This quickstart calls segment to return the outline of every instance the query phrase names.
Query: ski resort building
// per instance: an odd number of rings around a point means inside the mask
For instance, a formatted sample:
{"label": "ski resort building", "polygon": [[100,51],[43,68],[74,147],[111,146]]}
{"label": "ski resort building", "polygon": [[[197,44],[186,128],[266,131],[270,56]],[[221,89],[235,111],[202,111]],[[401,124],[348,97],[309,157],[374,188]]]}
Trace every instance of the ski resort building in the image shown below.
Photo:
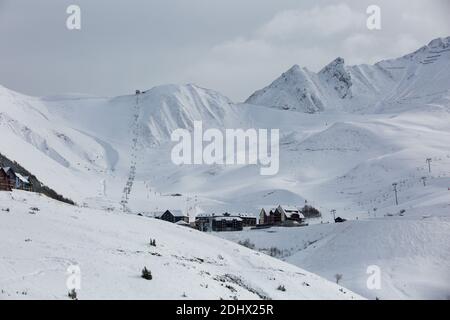
{"label": "ski resort building", "polygon": [[236,215],[243,220],[242,221],[243,227],[251,227],[256,226],[257,222],[257,218],[254,216],[250,214],[246,213],[244,213]]}
{"label": "ski resort building", "polygon": [[0,167],[0,191],[11,191],[12,189],[12,185],[8,176],[4,169],[5,168]]}
{"label": "ski resort building", "polygon": [[277,206],[279,207],[270,207],[262,208],[260,212],[260,216],[259,223],[261,225],[278,225],[297,224],[301,224],[305,222],[305,218],[300,209],[294,206],[282,205]]}
{"label": "ski resort building", "polygon": [[196,217],[196,228],[201,231],[207,232],[214,231],[218,232],[225,231],[241,231],[245,227],[250,227],[256,225],[256,217],[252,216],[249,214],[234,214],[226,213],[218,215],[214,214],[201,214]]}
{"label": "ski resort building", "polygon": [[276,207],[265,207],[261,209],[259,219],[259,224],[262,225],[274,225],[275,223],[275,215]]}
{"label": "ski resort building", "polygon": [[4,190],[9,191],[12,189],[18,189],[28,191],[32,191],[32,186],[29,180],[29,177],[20,174],[16,172],[10,167],[0,167],[0,190]]}
{"label": "ski resort building", "polygon": [[242,231],[243,229],[243,222],[242,218],[234,216],[223,216],[221,217],[215,217],[212,221],[212,230],[217,232],[230,231]]}
{"label": "ski resort building", "polygon": [[180,221],[183,221],[189,224],[189,217],[181,210],[166,210],[166,211],[160,214],[156,214],[155,217],[162,220],[173,223],[176,223]]}

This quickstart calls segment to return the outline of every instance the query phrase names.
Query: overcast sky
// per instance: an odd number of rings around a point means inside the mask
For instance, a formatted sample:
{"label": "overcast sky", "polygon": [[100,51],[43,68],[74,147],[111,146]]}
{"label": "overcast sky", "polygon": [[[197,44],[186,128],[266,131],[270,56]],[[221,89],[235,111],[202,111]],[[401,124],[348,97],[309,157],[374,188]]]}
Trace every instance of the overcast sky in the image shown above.
{"label": "overcast sky", "polygon": [[[0,0],[0,84],[20,92],[39,96],[73,92],[112,96],[131,93],[137,88],[146,89],[165,83],[192,83],[219,91],[236,101],[243,100],[256,90],[268,84],[294,63],[316,71],[338,56],[344,57],[347,64],[373,63],[381,59],[400,56],[416,49],[437,37],[450,36],[450,0],[374,0],[368,1],[228,0],[29,0]],[[382,30],[370,32],[366,27],[366,9],[371,3],[381,7]],[[71,31],[66,28],[66,9],[71,3],[81,7],[81,31]]]}

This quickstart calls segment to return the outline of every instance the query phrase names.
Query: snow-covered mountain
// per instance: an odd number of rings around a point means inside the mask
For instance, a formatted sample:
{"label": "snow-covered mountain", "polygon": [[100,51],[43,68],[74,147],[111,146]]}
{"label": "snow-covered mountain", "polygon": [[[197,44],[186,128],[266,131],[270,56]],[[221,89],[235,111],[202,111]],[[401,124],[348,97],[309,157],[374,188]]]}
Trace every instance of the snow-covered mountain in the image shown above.
{"label": "snow-covered mountain", "polygon": [[[316,74],[295,66],[267,88],[255,94],[244,104],[235,104],[219,93],[193,85],[168,85],[156,87],[139,94],[116,97],[99,97],[76,94],[40,98],[27,96],[0,86],[0,153],[23,166],[45,184],[83,207],[67,209],[67,214],[56,223],[61,226],[79,210],[86,219],[79,227],[97,232],[108,218],[113,219],[118,227],[129,224],[129,232],[145,218],[119,217],[123,212],[140,213],[169,209],[183,209],[193,218],[197,212],[246,212],[257,215],[261,207],[285,204],[302,206],[306,200],[322,211],[324,225],[331,220],[330,209],[336,209],[338,215],[348,219],[359,219],[369,224],[355,224],[355,231],[361,225],[371,232],[372,220],[384,220],[404,210],[403,216],[413,220],[405,230],[405,240],[409,237],[418,243],[427,237],[414,238],[411,234],[421,228],[420,220],[432,212],[434,221],[447,231],[450,199],[450,55],[449,38],[433,40],[430,44],[409,55],[375,64],[348,67],[340,57]],[[253,165],[226,166],[190,165],[179,166],[172,163],[170,133],[177,128],[192,129],[193,121],[202,121],[205,128],[280,129],[280,172],[274,176],[261,176],[258,167]],[[341,266],[346,275],[354,271],[348,265],[360,265],[375,260],[378,254],[388,255],[366,241],[366,255],[347,255]],[[424,250],[418,250],[422,257],[446,267],[450,258],[442,254],[440,244],[433,237],[428,256]],[[315,255],[311,246],[309,269],[331,279],[333,275],[321,267],[321,254]],[[382,293],[386,297],[432,297],[437,290],[400,295],[400,290]],[[56,204],[25,197],[26,202],[32,202],[52,213],[60,209]],[[20,215],[26,211],[19,200],[2,195],[8,207],[17,207]],[[388,239],[393,239],[396,228],[376,228]],[[89,229],[89,214],[102,216],[102,222]],[[22,215],[8,218],[5,223],[17,226],[26,218]],[[347,250],[354,251],[360,242],[342,238]],[[178,238],[181,229],[170,226],[164,233]],[[409,260],[405,259],[395,266],[384,264],[397,270],[405,270]],[[360,283],[347,283],[360,294],[367,295]],[[326,241],[322,252],[336,252],[331,241]],[[395,205],[393,182],[398,183],[399,206]],[[53,219],[52,215],[43,214],[42,225]],[[302,259],[290,261],[301,265],[308,259],[301,253]],[[68,247],[87,246],[74,240]],[[428,157],[432,159],[431,173],[425,161]],[[153,221],[148,223],[151,230],[160,228]],[[26,231],[36,226],[25,221]],[[17,263],[13,252],[9,254],[12,263]],[[416,272],[427,271],[417,264]],[[63,237],[55,236],[54,242],[62,241]],[[76,230],[73,239],[83,235]],[[354,231],[356,238],[365,232]],[[198,237],[188,244],[194,247]],[[442,297],[448,288],[440,288]],[[314,241],[315,237],[299,238]],[[328,238],[336,236],[333,230]],[[30,273],[25,269],[21,275]]]}
{"label": "snow-covered mountain", "polygon": [[295,65],[267,87],[256,92],[247,99],[248,103],[280,109],[291,110],[310,113],[344,111],[366,113],[394,112],[419,107],[424,104],[448,102],[450,91],[450,37],[435,39],[425,46],[412,53],[396,59],[385,60],[372,65],[366,65],[346,66],[343,58],[337,58],[317,73],[308,70]]}

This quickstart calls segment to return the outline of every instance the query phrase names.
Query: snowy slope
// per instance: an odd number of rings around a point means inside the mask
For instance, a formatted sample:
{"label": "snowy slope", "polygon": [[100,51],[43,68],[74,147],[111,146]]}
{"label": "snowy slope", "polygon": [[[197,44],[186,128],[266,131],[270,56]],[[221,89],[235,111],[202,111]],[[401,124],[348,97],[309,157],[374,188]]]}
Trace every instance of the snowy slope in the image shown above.
{"label": "snowy slope", "polygon": [[[241,210],[257,214],[260,206],[281,203],[303,204],[306,199],[327,211],[333,208],[344,210],[346,217],[360,215],[375,207],[390,206],[393,202],[391,184],[399,181],[401,193],[406,187],[415,189],[409,199],[420,197],[424,190],[421,186],[421,176],[428,175],[431,189],[438,180],[449,178],[450,134],[450,113],[441,109],[387,114],[363,115],[342,113],[336,114],[307,114],[270,109],[251,105],[234,105],[215,92],[191,86],[165,86],[155,88],[140,96],[137,105],[135,95],[115,98],[65,97],[39,99],[18,94],[6,89],[2,91],[0,130],[3,138],[0,142],[0,150],[7,157],[17,161],[52,188],[79,203],[97,207],[119,207],[128,179],[133,176],[133,185],[127,197],[130,210],[134,212],[161,210],[165,208],[216,210]],[[280,128],[280,173],[275,176],[260,176],[258,166],[177,166],[172,163],[170,157],[172,144],[167,134],[177,126],[191,128],[193,120],[203,120],[204,127],[231,128]],[[435,172],[428,174],[425,160],[433,156]],[[439,182],[433,190],[438,193],[448,190],[444,182]],[[180,193],[183,197],[170,197]],[[402,202],[408,201],[400,194]]]}
{"label": "snowy slope", "polygon": [[103,174],[108,166],[106,160],[107,156],[106,151],[97,141],[67,126],[49,110],[47,106],[41,99],[25,96],[0,86],[0,130],[1,134],[0,145],[1,153],[10,159],[22,164],[32,173],[42,178],[44,183],[57,189],[62,193],[78,200],[77,193],[85,187],[87,192],[95,194],[97,190],[88,187],[93,185],[97,186],[95,174]]}
{"label": "snowy slope", "polygon": [[343,58],[337,58],[319,72],[315,73],[298,66],[293,67],[267,87],[256,92],[247,99],[247,103],[282,109],[311,113],[345,111],[349,112],[372,113],[396,112],[420,108],[425,104],[433,103],[448,106],[448,97],[450,90],[450,37],[435,39],[415,52],[396,59],[386,60],[370,65],[346,66]]}
{"label": "snowy slope", "polygon": [[[81,289],[77,291],[79,299],[298,299],[360,299],[358,295],[299,268],[224,240],[190,229],[154,219],[124,214],[120,212],[95,210],[65,205],[35,194],[20,192],[0,192],[0,299],[68,299],[66,283],[68,277],[67,268],[71,265],[79,265],[81,272]],[[140,277],[144,265],[152,272],[153,279],[149,282]],[[156,240],[156,247],[148,245],[151,238]],[[286,291],[276,290],[281,285],[285,285]]]}
{"label": "snowy slope", "polygon": [[[278,248],[277,257],[292,264],[311,270],[331,281],[335,280],[335,274],[343,275],[340,284],[370,299],[449,299],[450,292],[450,216],[424,218],[408,211],[404,217],[388,217],[359,221],[351,221],[340,224],[320,224],[302,228],[276,228],[268,230],[222,233],[217,235],[236,242],[248,239],[255,245],[257,250],[270,253],[270,248]],[[369,289],[366,284],[369,278],[368,266],[377,266],[380,271],[381,288]],[[431,214],[438,212],[438,208],[431,206],[423,213]]]}

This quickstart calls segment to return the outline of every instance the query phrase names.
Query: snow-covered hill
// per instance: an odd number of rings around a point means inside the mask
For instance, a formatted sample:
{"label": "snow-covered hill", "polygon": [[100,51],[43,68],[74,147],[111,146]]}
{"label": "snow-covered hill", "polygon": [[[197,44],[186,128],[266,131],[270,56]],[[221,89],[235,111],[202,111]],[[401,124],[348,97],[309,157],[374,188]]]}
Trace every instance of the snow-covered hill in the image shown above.
{"label": "snow-covered hill", "polygon": [[[403,216],[387,217],[358,221],[350,221],[340,224],[319,224],[303,228],[275,228],[268,230],[221,233],[216,235],[236,242],[248,240],[254,245],[256,250],[267,253],[271,253],[282,260],[315,272],[331,281],[335,280],[336,273],[343,275],[340,284],[370,299],[450,299],[450,217],[433,216],[434,213],[441,212],[442,208],[427,206],[426,211],[408,212]],[[374,266],[379,270],[380,287],[370,287],[367,284]],[[420,214],[427,214],[426,218]],[[449,204],[445,210],[450,209]]]}
{"label": "snow-covered hill", "polygon": [[[0,299],[68,299],[68,289],[66,284],[69,278],[68,266],[80,266],[81,286],[77,293],[78,299],[288,299],[361,299],[350,291],[294,266],[227,241],[184,227],[153,219],[115,212],[88,209],[66,205],[35,194],[17,191],[12,193],[0,192]],[[141,278],[141,272],[144,267],[151,271],[153,279],[148,281]],[[155,239],[156,246],[149,246],[150,239]],[[277,290],[278,286],[284,286],[286,291]]]}
{"label": "snow-covered hill", "polygon": [[[143,213],[168,209],[184,209],[193,218],[197,212],[245,212],[257,215],[261,207],[282,204],[302,206],[307,201],[322,211],[324,224],[331,219],[330,210],[334,209],[344,218],[361,220],[374,216],[395,215],[406,209],[406,215],[427,215],[431,208],[434,215],[448,218],[450,199],[450,62],[449,38],[433,40],[430,44],[411,54],[398,59],[383,61],[373,66],[345,66],[343,59],[338,58],[317,74],[294,66],[272,85],[255,95],[245,104],[235,104],[217,92],[192,85],[166,85],[153,88],[138,95],[133,94],[117,97],[97,97],[74,94],[40,98],[27,96],[0,86],[0,153],[23,166],[45,184],[85,208],[67,208],[70,222],[74,210],[85,216],[110,218],[118,229],[132,221],[127,231],[140,227],[142,217],[120,217],[119,213]],[[260,176],[259,167],[252,165],[227,166],[189,165],[178,166],[172,163],[170,133],[177,128],[192,129],[193,121],[202,121],[205,128],[230,129],[280,129],[280,172],[274,176]],[[425,238],[415,239],[412,233],[421,228],[420,223],[410,228],[405,223],[404,237],[414,239],[416,245]],[[89,249],[86,243],[75,240],[82,232],[74,231],[74,241],[66,249],[84,246],[74,257]],[[187,230],[164,225],[165,234],[176,238]],[[308,264],[312,272],[316,271],[329,278],[328,270],[320,269],[320,258],[317,263]],[[393,238],[397,228],[378,227],[387,239]],[[41,203],[37,206],[45,207],[49,214],[61,208],[55,203]],[[398,183],[399,206],[395,205],[392,183]],[[356,232],[345,240],[358,245],[361,233]],[[6,223],[17,227],[22,220],[14,220],[21,215],[15,215]],[[98,232],[98,227],[90,229],[88,218],[80,228]],[[161,227],[156,221],[145,222],[151,230]],[[2,192],[9,206],[19,206],[20,201],[8,199]],[[418,291],[413,294],[408,291],[404,296],[426,297]],[[442,253],[442,264],[446,266],[450,256]],[[355,229],[381,225],[355,224]],[[368,257],[355,255],[355,265]],[[357,284],[353,288],[364,295],[365,291]],[[197,247],[196,241],[202,239],[196,237],[188,246]],[[34,232],[30,223],[22,232]],[[380,251],[381,258],[396,259]],[[62,236],[53,238],[55,243],[64,240]],[[431,171],[425,161],[432,158]],[[341,266],[346,274],[352,271],[345,266]],[[438,231],[447,226],[444,219]],[[378,254],[378,248],[367,247],[374,252]],[[385,297],[397,297],[396,292]]]}
{"label": "snow-covered hill", "polygon": [[403,111],[421,107],[426,104],[444,104],[448,109],[448,97],[450,93],[450,37],[435,39],[415,52],[396,59],[385,60],[372,65],[366,65],[346,66],[343,58],[338,58],[323,68],[318,74],[296,65],[282,75],[267,87],[256,92],[247,99],[248,103],[280,109],[291,110],[310,113],[343,111],[365,113],[382,113]]}

